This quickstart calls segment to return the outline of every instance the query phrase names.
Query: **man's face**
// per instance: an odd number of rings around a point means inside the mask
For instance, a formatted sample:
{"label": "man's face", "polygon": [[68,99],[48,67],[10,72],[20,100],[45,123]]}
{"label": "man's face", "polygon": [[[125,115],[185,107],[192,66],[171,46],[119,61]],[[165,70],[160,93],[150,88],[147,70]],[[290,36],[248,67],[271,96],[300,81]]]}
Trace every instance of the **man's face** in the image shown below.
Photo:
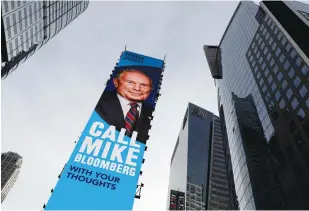
{"label": "man's face", "polygon": [[139,72],[124,72],[120,75],[119,79],[115,78],[114,80],[114,84],[117,90],[118,95],[119,94],[126,99],[132,102],[140,102],[144,100],[148,97],[151,92],[152,88],[150,79],[146,76],[143,74]]}

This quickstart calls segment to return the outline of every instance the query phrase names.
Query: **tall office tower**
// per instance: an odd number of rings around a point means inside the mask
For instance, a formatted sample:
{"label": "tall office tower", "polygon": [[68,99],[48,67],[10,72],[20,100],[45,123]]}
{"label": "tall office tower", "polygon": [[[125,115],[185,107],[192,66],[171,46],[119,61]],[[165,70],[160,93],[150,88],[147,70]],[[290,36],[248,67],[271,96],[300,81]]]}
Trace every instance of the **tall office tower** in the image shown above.
{"label": "tall office tower", "polygon": [[260,210],[285,209],[309,209],[309,80],[309,38],[309,5],[300,2],[264,1],[257,5],[252,2],[240,2],[218,46],[203,46],[212,75],[215,79],[215,84],[218,89],[218,103],[221,123],[226,129],[226,138],[229,146],[236,193],[240,209],[256,209]]}
{"label": "tall office tower", "polygon": [[[168,196],[168,209],[173,210],[181,210],[181,208],[188,210],[223,209],[234,209],[234,207],[229,207],[229,193],[224,148],[221,136],[221,128],[219,118],[215,116],[210,112],[191,103],[189,103],[171,160],[170,174]],[[185,207],[178,207],[176,202],[177,196],[185,195]]]}
{"label": "tall office tower", "polygon": [[22,164],[22,157],[16,153],[12,152],[1,153],[1,203],[3,202],[11,188],[12,188],[18,177],[19,172]]}
{"label": "tall office tower", "polygon": [[23,62],[32,55],[33,55],[35,51],[39,49],[87,9],[89,2],[88,0],[84,1],[13,1],[3,0],[1,3],[2,14],[1,19],[1,46],[2,66],[1,75],[2,79],[15,70],[20,63]]}

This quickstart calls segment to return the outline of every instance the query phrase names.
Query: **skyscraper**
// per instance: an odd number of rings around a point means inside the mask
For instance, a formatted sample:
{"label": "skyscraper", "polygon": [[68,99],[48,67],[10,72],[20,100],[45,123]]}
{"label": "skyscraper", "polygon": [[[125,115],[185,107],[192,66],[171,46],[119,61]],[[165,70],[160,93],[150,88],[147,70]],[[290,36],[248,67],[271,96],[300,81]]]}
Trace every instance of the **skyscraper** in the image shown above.
{"label": "skyscraper", "polygon": [[236,209],[233,207],[229,207],[229,188],[227,176],[226,162],[223,144],[221,134],[221,128],[219,118],[212,113],[191,103],[189,103],[176,144],[171,160],[170,176],[168,194],[168,209],[175,210],[181,210],[176,206],[174,206],[175,197],[179,195],[185,195],[185,210],[191,210],[220,209]]}
{"label": "skyscraper", "polygon": [[300,2],[262,1],[259,6],[252,2],[240,2],[218,46],[203,46],[212,75],[215,79],[215,84],[218,89],[218,103],[221,123],[226,129],[226,137],[230,150],[232,170],[240,209],[309,209],[309,143],[309,79],[309,40],[305,37],[309,37],[309,5]]}
{"label": "skyscraper", "polygon": [[19,172],[22,164],[22,157],[16,153],[12,152],[1,153],[1,202],[3,202],[11,188],[12,188],[18,177]]}
{"label": "skyscraper", "polygon": [[35,51],[39,49],[87,9],[89,1],[12,1],[3,0],[1,3],[2,14],[1,21],[1,46],[2,64],[1,77],[4,78],[14,70],[16,69],[19,64],[34,54]]}

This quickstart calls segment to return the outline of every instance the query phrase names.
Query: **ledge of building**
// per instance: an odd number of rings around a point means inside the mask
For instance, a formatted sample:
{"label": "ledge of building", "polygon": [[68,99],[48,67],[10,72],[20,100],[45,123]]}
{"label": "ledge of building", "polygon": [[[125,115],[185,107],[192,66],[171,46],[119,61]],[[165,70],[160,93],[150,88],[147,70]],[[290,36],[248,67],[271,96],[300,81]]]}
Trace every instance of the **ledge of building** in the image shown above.
{"label": "ledge of building", "polygon": [[215,46],[205,45],[203,47],[206,58],[211,72],[213,78],[216,79],[222,79],[222,74],[221,55],[221,51],[219,46]]}

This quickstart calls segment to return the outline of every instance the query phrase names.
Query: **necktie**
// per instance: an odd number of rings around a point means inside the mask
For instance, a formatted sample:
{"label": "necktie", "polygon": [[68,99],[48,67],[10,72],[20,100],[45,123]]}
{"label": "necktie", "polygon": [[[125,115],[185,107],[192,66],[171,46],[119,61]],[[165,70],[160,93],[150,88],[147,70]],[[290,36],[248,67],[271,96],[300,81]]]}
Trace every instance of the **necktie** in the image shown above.
{"label": "necktie", "polygon": [[137,110],[138,104],[134,103],[130,103],[131,108],[130,109],[127,114],[125,118],[126,135],[130,137],[131,136],[134,129],[135,124],[139,115],[139,111]]}

